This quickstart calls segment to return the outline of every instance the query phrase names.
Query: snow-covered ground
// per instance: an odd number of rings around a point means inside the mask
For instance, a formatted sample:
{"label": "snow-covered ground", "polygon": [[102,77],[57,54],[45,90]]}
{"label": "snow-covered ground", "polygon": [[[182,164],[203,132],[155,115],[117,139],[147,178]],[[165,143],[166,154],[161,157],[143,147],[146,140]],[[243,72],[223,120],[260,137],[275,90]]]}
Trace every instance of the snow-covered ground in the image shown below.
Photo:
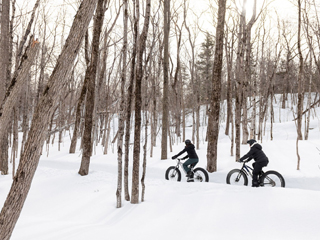
{"label": "snow-covered ground", "polygon": [[[180,143],[173,146],[173,152],[169,154],[168,160],[160,160],[160,147],[156,147],[153,159],[148,157],[147,168],[145,201],[134,205],[123,200],[123,208],[116,209],[117,158],[110,147],[108,155],[103,155],[100,147],[96,148],[96,153],[91,160],[89,176],[81,176],[77,173],[80,166],[81,156],[79,151],[75,154],[68,154],[70,139],[69,135],[65,136],[62,148],[59,152],[57,145],[51,146],[49,158],[44,154],[41,159],[22,213],[12,235],[12,240],[76,240],[135,239],[139,240],[188,239],[239,239],[312,240],[320,239],[320,151],[320,132],[318,116],[314,116],[311,126],[309,141],[299,141],[299,153],[301,157],[300,171],[297,170],[296,140],[296,130],[290,111],[276,110],[276,119],[283,119],[274,124],[273,141],[270,140],[270,127],[268,123],[262,145],[264,150],[270,161],[266,170],[277,170],[284,176],[287,188],[252,188],[248,186],[234,186],[226,184],[226,176],[229,170],[241,167],[230,154],[230,138],[224,135],[224,124],[221,125],[218,149],[218,172],[209,173],[210,183],[187,183],[184,175],[181,182],[166,181],[164,175],[167,168],[176,163],[170,158],[183,148],[184,144]],[[0,177],[0,206],[2,207],[11,185],[11,175]],[[197,152],[200,158],[199,166],[206,168],[206,154],[207,146],[203,139],[206,130],[202,130],[200,148]],[[241,148],[241,156],[250,149],[244,144]]]}

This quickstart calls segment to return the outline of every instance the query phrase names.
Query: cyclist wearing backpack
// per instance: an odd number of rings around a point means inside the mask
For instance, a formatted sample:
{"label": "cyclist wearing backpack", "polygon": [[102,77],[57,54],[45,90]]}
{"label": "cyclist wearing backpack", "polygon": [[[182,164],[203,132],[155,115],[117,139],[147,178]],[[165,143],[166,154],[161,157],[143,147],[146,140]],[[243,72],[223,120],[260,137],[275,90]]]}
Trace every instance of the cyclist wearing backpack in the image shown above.
{"label": "cyclist wearing backpack", "polygon": [[238,160],[241,162],[243,162],[245,160],[249,161],[253,159],[255,160],[255,163],[252,164],[253,168],[253,174],[252,187],[259,187],[259,181],[258,176],[262,170],[263,167],[267,166],[269,162],[267,157],[263,151],[262,150],[262,146],[255,141],[257,140],[251,139],[246,142],[250,145],[250,151]]}
{"label": "cyclist wearing backpack", "polygon": [[191,170],[189,166],[189,165],[193,164],[195,166],[199,161],[198,155],[196,154],[195,147],[188,138],[185,142],[186,145],[184,149],[176,155],[173,156],[172,159],[175,159],[182,154],[186,152],[187,152],[188,155],[182,158],[182,160],[185,159],[190,158],[185,162],[183,163],[183,167],[187,173],[187,175],[185,175],[191,179],[193,178]]}

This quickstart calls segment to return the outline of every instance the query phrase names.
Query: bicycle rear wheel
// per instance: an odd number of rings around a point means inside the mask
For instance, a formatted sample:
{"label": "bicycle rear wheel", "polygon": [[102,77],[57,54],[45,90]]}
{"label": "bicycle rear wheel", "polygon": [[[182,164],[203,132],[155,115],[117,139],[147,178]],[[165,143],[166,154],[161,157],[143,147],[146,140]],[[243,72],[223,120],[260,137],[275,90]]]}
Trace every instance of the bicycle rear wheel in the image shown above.
{"label": "bicycle rear wheel", "polygon": [[260,180],[260,185],[266,187],[285,187],[285,181],[282,175],[279,173],[275,171],[266,171],[262,176]]}
{"label": "bicycle rear wheel", "polygon": [[207,182],[209,181],[209,177],[207,171],[205,169],[201,168],[197,168],[193,170],[194,174],[194,182]]}
{"label": "bicycle rear wheel", "polygon": [[239,169],[234,169],[230,171],[227,176],[226,179],[227,184],[236,185],[243,185],[247,186],[248,184],[248,179],[245,173]]}
{"label": "bicycle rear wheel", "polygon": [[167,180],[174,181],[181,181],[181,173],[179,169],[174,166],[169,167],[166,171],[165,176],[165,177]]}

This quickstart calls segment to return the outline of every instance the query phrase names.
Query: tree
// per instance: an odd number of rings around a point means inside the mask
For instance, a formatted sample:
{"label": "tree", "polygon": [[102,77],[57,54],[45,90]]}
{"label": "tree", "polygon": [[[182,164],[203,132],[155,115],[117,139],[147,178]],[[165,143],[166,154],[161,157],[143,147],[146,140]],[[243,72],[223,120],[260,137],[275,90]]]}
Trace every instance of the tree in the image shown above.
{"label": "tree", "polygon": [[[298,140],[302,140],[303,139],[302,134],[302,121],[303,101],[303,69],[304,71],[303,65],[304,65],[302,52],[301,47],[301,17],[302,13],[301,6],[301,0],[298,0],[298,33],[297,38],[298,36],[297,43],[299,60],[299,64],[298,81],[298,96],[297,115],[297,136]],[[299,169],[299,163],[298,165],[298,171]]]}
{"label": "tree", "polygon": [[[143,54],[145,51],[150,18],[151,0],[146,0],[146,11],[144,25],[143,29],[140,35],[138,40],[137,63],[135,87],[135,117],[134,138],[133,159],[132,190],[132,194],[131,203],[136,204],[139,202],[139,178],[140,156],[141,120],[141,106],[142,102],[141,93],[141,89],[143,74],[142,64],[143,62]],[[136,8],[137,16],[139,13],[139,1],[136,1]]]}
{"label": "tree", "polygon": [[92,43],[92,50],[90,64],[86,72],[85,77],[87,84],[88,82],[87,89],[85,109],[85,124],[83,138],[83,150],[81,164],[79,171],[79,174],[83,176],[88,175],[89,171],[90,160],[92,152],[92,137],[93,117],[93,113],[95,101],[95,85],[98,61],[99,57],[99,48],[100,38],[103,22],[105,10],[105,0],[98,0],[96,12],[96,16],[94,22],[93,36]]}
{"label": "tree", "polygon": [[162,117],[162,121],[161,154],[161,159],[167,159],[167,142],[169,127],[169,102],[168,95],[169,87],[168,89],[169,83],[169,43],[170,21],[170,0],[164,0],[164,46],[163,69],[163,100],[162,102],[163,106]]}
{"label": "tree", "polygon": [[220,103],[221,99],[221,80],[223,53],[224,27],[225,22],[226,4],[226,0],[219,0],[218,17],[216,32],[216,40],[214,60],[213,67],[213,75],[212,80],[213,90],[210,104],[210,108],[208,124],[208,137],[207,160],[207,170],[210,172],[215,172],[217,169],[217,149],[219,130]]}
{"label": "tree", "polygon": [[121,96],[119,120],[118,129],[117,151],[118,157],[118,176],[116,196],[117,198],[117,208],[120,208],[122,204],[121,202],[122,182],[122,160],[123,150],[122,152],[123,146],[124,124],[125,117],[124,112],[125,114],[125,90],[126,76],[127,54],[127,50],[128,26],[128,0],[124,0],[124,7],[123,11],[124,15],[123,21],[124,25],[123,34],[123,44],[122,53],[123,55],[122,60],[123,66],[122,64],[121,81],[121,93],[120,91]]}
{"label": "tree", "polygon": [[43,93],[35,110],[28,138],[23,152],[20,158],[20,162],[10,190],[0,214],[0,239],[5,240],[9,240],[20,215],[29,190],[39,161],[46,135],[49,122],[58,102],[60,92],[65,85],[72,68],[75,59],[79,51],[84,34],[91,20],[94,10],[96,6],[97,0],[83,0],[75,17],[65,44],[52,73],[48,83]]}
{"label": "tree", "polygon": [[299,63],[298,84],[298,94],[297,115],[297,130],[296,151],[298,160],[297,165],[297,170],[300,170],[300,157],[298,149],[298,145],[299,141],[303,139],[302,134],[302,116],[304,95],[303,94],[303,76],[304,72],[303,59],[301,48],[301,17],[302,13],[301,0],[298,0],[298,36],[297,42],[299,59]]}
{"label": "tree", "polygon": [[201,51],[198,56],[197,67],[198,70],[200,75],[200,79],[202,79],[201,90],[201,102],[204,103],[208,103],[211,96],[212,82],[211,84],[212,76],[213,59],[214,49],[214,41],[211,36],[207,31],[205,39],[203,43],[201,43]]}
{"label": "tree", "polygon": [[[11,71],[10,66],[10,37],[9,33],[10,25],[10,0],[2,0],[2,8],[0,22],[1,26],[0,45],[0,56],[1,54],[0,61],[0,106],[5,97],[6,86],[10,80]],[[1,129],[4,133],[0,140],[0,172],[5,175],[8,174],[8,136],[6,128]]]}
{"label": "tree", "polygon": [[129,188],[129,153],[130,135],[131,119],[131,115],[133,95],[134,79],[135,78],[136,64],[137,48],[138,42],[137,44],[138,36],[138,31],[139,15],[136,15],[136,11],[134,9],[133,14],[133,42],[131,59],[131,63],[130,76],[128,90],[127,99],[126,120],[125,141],[125,153],[124,180],[125,200],[130,201]]}

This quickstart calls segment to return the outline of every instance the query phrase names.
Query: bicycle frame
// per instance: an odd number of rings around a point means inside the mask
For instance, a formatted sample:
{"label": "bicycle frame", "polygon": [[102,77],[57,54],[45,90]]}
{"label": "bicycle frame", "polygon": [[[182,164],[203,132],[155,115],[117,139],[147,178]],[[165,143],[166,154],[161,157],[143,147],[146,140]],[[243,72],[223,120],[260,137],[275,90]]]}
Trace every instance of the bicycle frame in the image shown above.
{"label": "bicycle frame", "polygon": [[247,161],[244,161],[241,169],[239,170],[243,172],[248,176],[251,176],[251,178],[253,177],[252,173],[253,169],[252,167],[246,165]]}
{"label": "bicycle frame", "polygon": [[[253,168],[245,164],[249,162],[247,161],[243,161],[243,164],[241,168],[238,176],[237,179],[240,177],[240,172],[242,172],[246,174],[246,175],[251,177],[252,179],[253,177]],[[265,179],[267,179],[271,182],[273,182],[273,180],[268,177]],[[263,173],[265,172],[261,170],[261,175],[265,174]]]}
{"label": "bicycle frame", "polygon": [[[176,167],[178,170],[180,166],[186,174],[185,168],[184,170],[183,165],[182,161],[181,163],[182,159],[178,158],[176,160],[177,164]],[[193,170],[193,168],[190,169]]]}

